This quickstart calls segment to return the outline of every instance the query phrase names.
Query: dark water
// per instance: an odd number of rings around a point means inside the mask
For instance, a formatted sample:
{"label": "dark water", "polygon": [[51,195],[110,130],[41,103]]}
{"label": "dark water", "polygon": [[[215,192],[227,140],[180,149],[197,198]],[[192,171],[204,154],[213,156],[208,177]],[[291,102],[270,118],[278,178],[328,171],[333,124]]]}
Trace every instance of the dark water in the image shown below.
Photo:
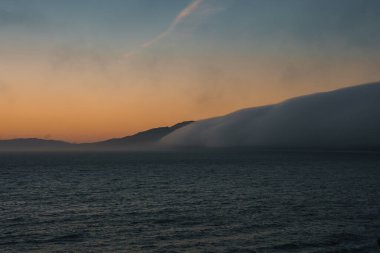
{"label": "dark water", "polygon": [[380,235],[380,155],[375,153],[296,153],[237,151],[220,151],[194,152],[151,153],[147,152],[125,153],[27,154],[0,154],[0,252],[379,252],[376,242]]}

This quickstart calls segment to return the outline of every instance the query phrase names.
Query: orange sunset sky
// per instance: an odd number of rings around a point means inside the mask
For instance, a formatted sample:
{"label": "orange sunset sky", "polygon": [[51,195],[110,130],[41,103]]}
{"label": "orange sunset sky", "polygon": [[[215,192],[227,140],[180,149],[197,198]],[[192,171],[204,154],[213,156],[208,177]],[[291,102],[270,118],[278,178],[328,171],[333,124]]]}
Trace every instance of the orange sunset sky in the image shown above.
{"label": "orange sunset sky", "polygon": [[[22,138],[29,137],[64,140],[74,142],[87,142],[125,136],[154,127],[171,125],[186,120],[195,120],[224,114],[238,109],[272,103],[294,96],[380,80],[378,49],[380,37],[378,28],[372,26],[378,16],[371,12],[373,1],[347,1],[345,7],[320,0],[318,9],[314,6],[319,1],[287,1],[286,8],[278,1],[206,1],[147,1],[95,1],[90,5],[85,1],[35,1],[33,5],[25,1],[1,1],[0,9],[0,139]],[[356,23],[349,30],[341,25],[349,19]],[[365,16],[351,11],[360,8],[367,11]],[[289,14],[287,8],[300,15],[296,18]]]}

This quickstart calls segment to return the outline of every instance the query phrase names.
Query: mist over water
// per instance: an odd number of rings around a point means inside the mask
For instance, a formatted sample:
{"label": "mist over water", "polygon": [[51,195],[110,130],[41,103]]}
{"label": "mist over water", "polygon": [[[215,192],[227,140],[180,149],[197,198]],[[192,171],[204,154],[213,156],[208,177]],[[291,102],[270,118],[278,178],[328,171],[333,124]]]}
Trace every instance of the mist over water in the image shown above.
{"label": "mist over water", "polygon": [[320,153],[238,150],[202,150],[204,151],[168,152],[93,153],[0,153],[0,216],[2,221],[0,228],[0,252],[378,252],[376,241],[380,234],[380,156],[376,153]]}

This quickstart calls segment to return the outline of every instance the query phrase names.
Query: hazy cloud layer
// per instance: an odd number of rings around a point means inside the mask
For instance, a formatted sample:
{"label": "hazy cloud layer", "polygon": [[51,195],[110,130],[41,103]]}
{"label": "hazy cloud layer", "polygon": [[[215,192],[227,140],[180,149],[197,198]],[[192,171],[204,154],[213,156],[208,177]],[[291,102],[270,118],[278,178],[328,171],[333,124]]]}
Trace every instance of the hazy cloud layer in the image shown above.
{"label": "hazy cloud layer", "polygon": [[241,110],[225,116],[199,121],[176,131],[163,139],[162,144],[174,146],[226,147],[245,146],[279,148],[347,148],[380,147],[380,83],[353,87],[325,93],[319,93],[302,97],[294,98],[278,104]]}

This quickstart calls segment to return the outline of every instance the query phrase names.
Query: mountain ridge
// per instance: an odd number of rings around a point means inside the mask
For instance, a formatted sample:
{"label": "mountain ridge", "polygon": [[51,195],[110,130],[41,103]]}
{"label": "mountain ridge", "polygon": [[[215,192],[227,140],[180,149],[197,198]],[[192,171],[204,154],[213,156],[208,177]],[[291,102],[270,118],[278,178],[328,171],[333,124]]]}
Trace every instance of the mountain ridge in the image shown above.
{"label": "mountain ridge", "polygon": [[61,150],[65,151],[78,150],[114,150],[140,148],[151,148],[163,137],[171,132],[194,122],[195,121],[184,121],[171,126],[152,128],[132,135],[119,138],[114,138],[103,141],[88,143],[73,143],[57,140],[50,140],[38,138],[21,138],[0,140],[0,151],[38,151]]}

